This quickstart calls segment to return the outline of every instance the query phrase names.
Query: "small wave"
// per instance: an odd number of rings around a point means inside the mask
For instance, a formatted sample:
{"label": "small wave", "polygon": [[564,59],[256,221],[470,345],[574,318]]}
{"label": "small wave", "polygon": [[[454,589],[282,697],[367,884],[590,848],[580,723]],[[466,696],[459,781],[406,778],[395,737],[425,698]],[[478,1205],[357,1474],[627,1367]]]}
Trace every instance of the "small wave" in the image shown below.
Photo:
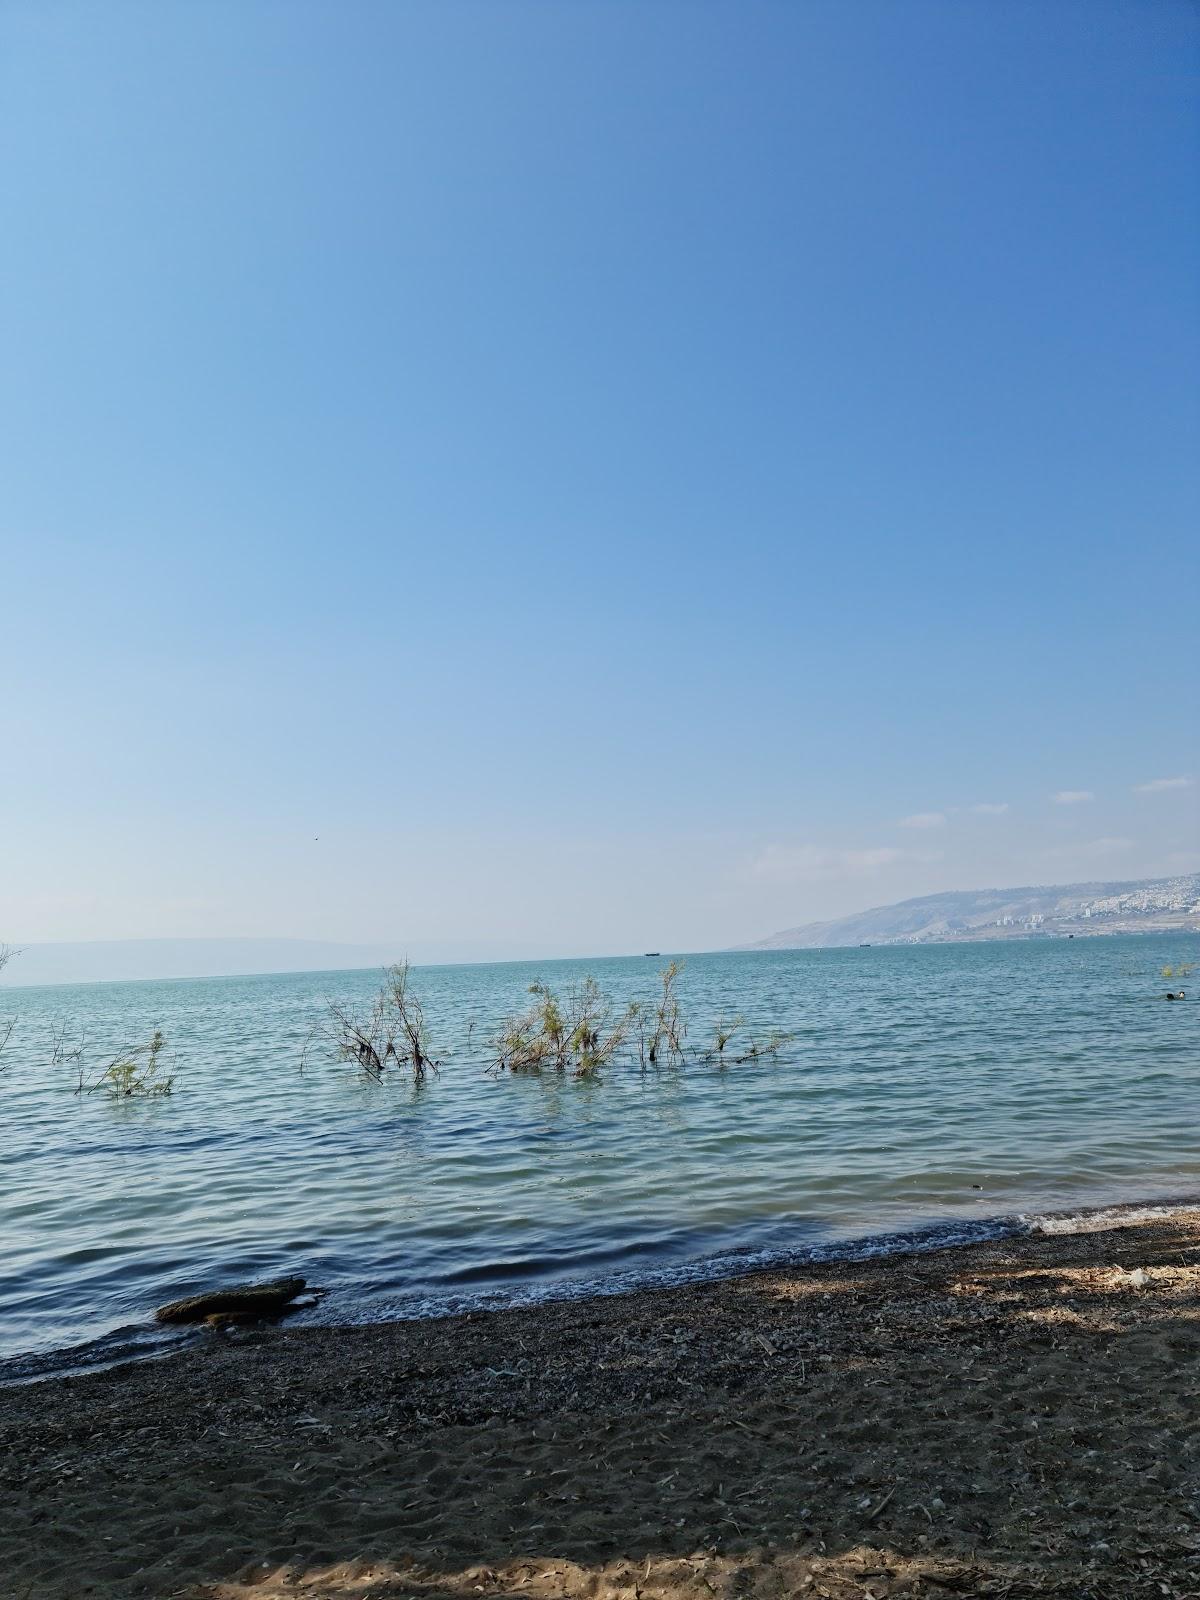
{"label": "small wave", "polygon": [[30,1383],[46,1378],[74,1377],[133,1361],[164,1356],[197,1336],[195,1331],[133,1325],[119,1328],[99,1338],[76,1345],[39,1350],[0,1359],[0,1387]]}
{"label": "small wave", "polygon": [[1200,1201],[1191,1197],[1081,1209],[1058,1213],[1015,1213],[986,1218],[948,1220],[904,1230],[838,1239],[792,1247],[741,1245],[686,1261],[576,1274],[559,1280],[404,1293],[357,1304],[343,1292],[329,1295],[313,1313],[295,1319],[316,1326],[363,1325],[395,1320],[416,1320],[681,1287],[790,1268],[921,1254],[1037,1233],[1054,1234],[1102,1230],[1165,1218],[1193,1209]]}
{"label": "small wave", "polygon": [[394,1320],[415,1320],[627,1294],[721,1281],[750,1274],[839,1261],[856,1261],[927,1252],[1015,1236],[1024,1230],[1016,1216],[939,1223],[916,1229],[789,1248],[743,1246],[688,1261],[577,1275],[554,1282],[534,1282],[512,1287],[483,1287],[473,1291],[415,1291],[355,1306],[336,1294],[325,1300],[317,1314],[305,1319],[311,1325],[363,1325]]}
{"label": "small wave", "polygon": [[1094,1232],[1148,1221],[1163,1220],[1200,1207],[1200,1196],[1156,1202],[1140,1202],[1057,1213],[1019,1215],[1018,1220],[1025,1231],[1050,1235],[1065,1235]]}
{"label": "small wave", "polygon": [[[571,1275],[561,1280],[413,1292],[361,1300],[345,1289],[331,1293],[312,1310],[299,1311],[290,1321],[292,1326],[362,1326],[397,1320],[424,1320],[477,1312],[517,1308],[712,1283],[746,1275],[828,1263],[853,1262],[920,1254],[1034,1234],[1059,1235],[1092,1232],[1166,1219],[1200,1207],[1200,1197],[1193,1196],[1044,1213],[1017,1213],[990,1218],[943,1221],[915,1228],[788,1247],[742,1245],[686,1261]],[[46,1378],[78,1375],[135,1360],[161,1357],[205,1335],[200,1331],[127,1326],[84,1344],[29,1353],[0,1360],[0,1387]]]}

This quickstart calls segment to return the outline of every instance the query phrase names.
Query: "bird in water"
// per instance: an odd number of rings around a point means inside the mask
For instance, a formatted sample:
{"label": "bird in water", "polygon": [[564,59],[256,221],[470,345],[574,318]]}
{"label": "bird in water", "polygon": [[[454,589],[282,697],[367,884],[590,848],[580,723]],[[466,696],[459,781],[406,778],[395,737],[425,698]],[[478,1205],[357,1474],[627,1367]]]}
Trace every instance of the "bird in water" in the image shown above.
{"label": "bird in water", "polygon": [[1185,992],[1181,990],[1177,993],[1168,991],[1165,997],[1168,1001],[1182,1000],[1186,999]]}

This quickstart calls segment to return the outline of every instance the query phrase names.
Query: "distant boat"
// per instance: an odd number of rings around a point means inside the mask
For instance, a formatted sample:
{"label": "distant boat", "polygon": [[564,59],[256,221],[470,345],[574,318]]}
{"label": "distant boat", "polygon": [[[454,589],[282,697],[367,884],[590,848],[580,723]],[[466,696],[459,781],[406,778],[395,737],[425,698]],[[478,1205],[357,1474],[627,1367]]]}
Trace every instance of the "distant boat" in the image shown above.
{"label": "distant boat", "polygon": [[859,947],[862,948],[868,948],[872,947],[870,942],[860,942]]}
{"label": "distant boat", "polygon": [[662,953],[658,951],[651,951],[649,952],[645,952],[645,956],[648,958],[655,957],[659,957]]}

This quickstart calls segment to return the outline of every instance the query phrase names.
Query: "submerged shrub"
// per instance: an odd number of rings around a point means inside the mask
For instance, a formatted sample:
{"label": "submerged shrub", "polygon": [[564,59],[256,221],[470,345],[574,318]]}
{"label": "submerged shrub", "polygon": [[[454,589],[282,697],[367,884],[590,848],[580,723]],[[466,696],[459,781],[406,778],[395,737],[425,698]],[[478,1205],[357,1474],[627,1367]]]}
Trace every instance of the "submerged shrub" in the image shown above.
{"label": "submerged shrub", "polygon": [[634,1008],[638,1029],[639,1056],[643,1066],[671,1065],[684,1059],[684,1040],[687,1032],[675,986],[684,963],[673,961],[660,973],[661,993],[653,1006],[639,1005]]}
{"label": "submerged shrub", "polygon": [[639,1011],[632,1005],[615,1018],[612,1003],[591,975],[569,990],[563,1002],[541,981],[532,984],[528,992],[535,997],[533,1005],[524,1013],[507,1019],[491,1043],[496,1054],[492,1070],[518,1072],[538,1072],[544,1069],[583,1077],[592,1075],[612,1059],[626,1039]]}
{"label": "submerged shrub", "polygon": [[410,1064],[415,1078],[422,1079],[428,1070],[437,1070],[439,1063],[431,1058],[429,1037],[421,1002],[409,989],[409,964],[407,960],[385,970],[385,981],[366,1015],[360,1015],[338,1001],[326,1001],[326,1016],[313,1031],[332,1044],[339,1060],[355,1062],[368,1077],[381,1082],[389,1061],[398,1067]]}
{"label": "submerged shrub", "polygon": [[[0,1055],[10,1039],[16,1025],[16,1018],[12,1018],[5,1023],[0,1023]],[[13,956],[21,952],[8,944],[0,942],[0,971]],[[0,1063],[0,1071],[4,1071],[8,1063]]]}
{"label": "submerged shrub", "polygon": [[738,1046],[726,1053],[726,1047],[734,1037],[744,1026],[743,1018],[738,1017],[732,1022],[719,1022],[714,1025],[715,1048],[707,1053],[704,1059],[722,1066],[743,1064],[766,1057],[778,1055],[795,1037],[795,1033],[773,1030],[762,1040],[751,1036],[746,1044]]}
{"label": "submerged shrub", "polygon": [[765,1056],[773,1056],[778,1054],[797,1036],[793,1033],[773,1029],[762,1042],[751,1039],[749,1047],[744,1055],[737,1059],[742,1060],[750,1060]]}
{"label": "submerged shrub", "polygon": [[730,1019],[720,1018],[715,1023],[713,1027],[715,1054],[719,1057],[723,1056],[726,1047],[744,1025],[744,1020],[740,1015]]}
{"label": "submerged shrub", "polygon": [[171,1093],[175,1077],[174,1072],[166,1072],[162,1056],[167,1042],[161,1030],[156,1030],[148,1042],[136,1047],[127,1047],[109,1062],[92,1083],[86,1083],[84,1069],[81,1065],[76,1094],[102,1092],[111,1098],[150,1097],[164,1096]]}
{"label": "submerged shrub", "polygon": [[[489,1043],[494,1053],[491,1072],[534,1073],[545,1071],[588,1077],[621,1055],[643,1068],[679,1065],[686,1060],[687,1026],[676,988],[684,965],[673,960],[659,975],[661,991],[653,1001],[632,1002],[621,1012],[590,975],[561,997],[540,980],[529,987],[534,1001],[526,1011],[508,1017]],[[795,1036],[777,1029],[762,1037],[750,1036],[741,1041],[746,1029],[744,1017],[719,1018],[713,1027],[713,1046],[698,1057],[701,1062],[723,1065],[743,1063],[778,1055]]]}

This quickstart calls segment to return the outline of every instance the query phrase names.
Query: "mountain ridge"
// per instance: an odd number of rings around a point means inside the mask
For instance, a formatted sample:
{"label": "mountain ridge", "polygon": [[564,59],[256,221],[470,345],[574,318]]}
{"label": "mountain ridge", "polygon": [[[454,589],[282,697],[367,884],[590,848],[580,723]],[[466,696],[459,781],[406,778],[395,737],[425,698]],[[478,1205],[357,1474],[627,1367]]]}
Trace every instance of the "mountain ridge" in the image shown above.
{"label": "mountain ridge", "polygon": [[301,938],[245,936],[215,937],[188,937],[16,943],[16,957],[0,975],[0,989],[63,984],[269,975],[309,971],[362,970],[410,957],[414,965],[523,959],[539,953],[518,943],[480,940],[409,940],[349,942]]}
{"label": "mountain ridge", "polygon": [[852,945],[958,942],[981,939],[1103,935],[1119,933],[1200,930],[1200,872],[1162,878],[989,889],[947,891],[874,908],[842,918],[799,925],[735,948],[746,950],[847,947]]}

